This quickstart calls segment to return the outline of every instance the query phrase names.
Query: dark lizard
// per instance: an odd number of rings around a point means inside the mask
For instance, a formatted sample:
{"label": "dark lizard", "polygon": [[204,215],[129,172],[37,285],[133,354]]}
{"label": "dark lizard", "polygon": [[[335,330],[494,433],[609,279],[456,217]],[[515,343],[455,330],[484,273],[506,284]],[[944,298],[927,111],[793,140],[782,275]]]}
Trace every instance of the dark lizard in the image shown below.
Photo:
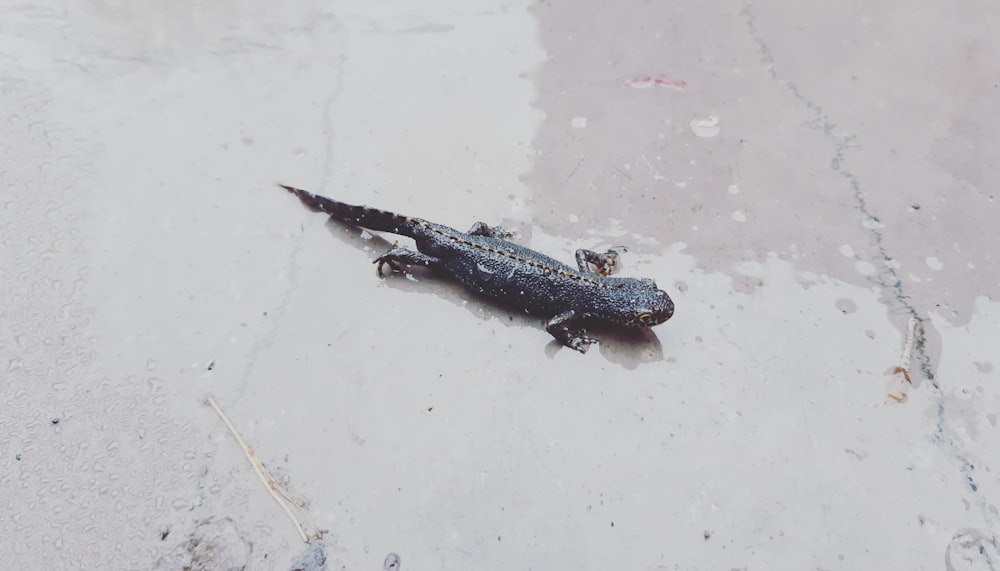
{"label": "dark lizard", "polygon": [[403,266],[416,265],[442,269],[470,290],[533,314],[550,318],[545,328],[559,343],[584,353],[595,340],[587,336],[579,326],[583,321],[598,321],[638,327],[650,327],[665,322],[673,315],[674,305],[667,293],[658,289],[653,279],[608,277],[617,262],[617,251],[613,249],[604,254],[581,248],[576,251],[577,269],[507,240],[511,233],[478,221],[465,233],[446,226],[377,209],[346,204],[293,187],[280,185],[313,209],[324,212],[342,222],[372,230],[388,232],[414,238],[418,252],[395,246],[374,260],[379,276],[383,276],[383,268],[387,265],[396,272]]}

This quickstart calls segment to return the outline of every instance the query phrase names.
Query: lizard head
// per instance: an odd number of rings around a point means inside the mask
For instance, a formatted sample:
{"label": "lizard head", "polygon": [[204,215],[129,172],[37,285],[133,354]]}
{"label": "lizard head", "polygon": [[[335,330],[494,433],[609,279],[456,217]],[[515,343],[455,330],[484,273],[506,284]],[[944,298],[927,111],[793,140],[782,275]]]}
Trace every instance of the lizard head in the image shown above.
{"label": "lizard head", "polygon": [[674,304],[667,293],[656,288],[654,283],[652,288],[641,290],[632,303],[632,317],[630,325],[645,327],[651,327],[663,323],[672,317],[674,310]]}
{"label": "lizard head", "polygon": [[656,284],[650,279],[617,278],[605,278],[606,283],[615,285],[603,290],[599,303],[601,307],[591,310],[592,314],[609,321],[629,326],[650,327],[660,324],[670,319],[674,311],[674,304],[667,293],[657,288]]}

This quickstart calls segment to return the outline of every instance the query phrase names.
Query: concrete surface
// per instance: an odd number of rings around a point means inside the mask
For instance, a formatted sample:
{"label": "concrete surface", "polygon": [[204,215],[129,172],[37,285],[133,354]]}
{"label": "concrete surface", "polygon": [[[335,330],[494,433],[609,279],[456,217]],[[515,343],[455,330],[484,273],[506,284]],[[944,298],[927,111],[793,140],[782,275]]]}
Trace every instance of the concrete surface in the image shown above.
{"label": "concrete surface", "polygon": [[[0,143],[3,147],[0,248],[0,562],[22,569],[379,569],[393,552],[404,570],[473,569],[903,569],[994,570],[1000,568],[998,499],[1000,287],[996,157],[1000,154],[1000,8],[987,1],[615,3],[593,0],[380,2],[42,2],[0,4]],[[277,181],[462,227],[478,219],[517,226],[523,242],[568,261],[576,247],[632,246],[623,274],[654,277],[677,301],[676,317],[647,335],[600,331],[603,343],[585,356],[554,346],[538,321],[492,306],[426,273],[378,281],[370,262],[387,242],[331,223],[275,187]],[[326,534],[305,547],[205,399],[213,395],[276,478],[308,501],[306,528]],[[910,361],[903,359],[910,319],[915,318]]]}

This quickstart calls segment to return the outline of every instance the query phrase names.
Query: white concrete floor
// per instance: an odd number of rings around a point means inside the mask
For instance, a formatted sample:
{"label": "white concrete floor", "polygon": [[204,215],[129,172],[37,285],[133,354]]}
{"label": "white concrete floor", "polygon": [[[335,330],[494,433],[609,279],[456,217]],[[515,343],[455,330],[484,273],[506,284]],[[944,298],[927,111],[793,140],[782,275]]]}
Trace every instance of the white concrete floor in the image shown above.
{"label": "white concrete floor", "polygon": [[[984,0],[805,4],[792,1],[616,4],[594,0],[378,2],[64,2],[0,3],[0,372],[0,562],[22,569],[381,569],[388,553],[399,553],[402,570],[595,569],[899,569],[1000,570],[1000,451],[998,208],[1000,137],[1000,7]],[[584,356],[554,345],[539,320],[487,303],[426,272],[377,280],[370,260],[387,244],[304,209],[277,181],[463,228],[477,220],[515,226],[522,242],[568,262],[577,247],[630,246],[623,274],[653,277],[678,303],[675,317],[648,336],[601,330],[602,343]],[[205,399],[215,397],[268,468],[309,506],[301,514],[308,532],[327,531],[306,548]],[[911,359],[903,359],[912,320]]]}

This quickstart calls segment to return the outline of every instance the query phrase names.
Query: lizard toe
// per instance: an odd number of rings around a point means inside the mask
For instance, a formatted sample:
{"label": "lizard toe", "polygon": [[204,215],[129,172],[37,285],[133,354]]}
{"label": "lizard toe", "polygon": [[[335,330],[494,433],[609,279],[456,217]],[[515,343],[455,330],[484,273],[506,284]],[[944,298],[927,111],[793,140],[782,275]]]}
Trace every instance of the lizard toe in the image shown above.
{"label": "lizard toe", "polygon": [[569,347],[584,354],[589,350],[590,345],[598,343],[598,340],[582,334],[571,339],[568,344]]}
{"label": "lizard toe", "polygon": [[373,261],[374,264],[377,264],[376,269],[377,274],[379,277],[384,279],[386,275],[383,268],[388,265],[390,269],[390,273],[402,271],[397,262],[392,259],[385,256],[381,256]]}

